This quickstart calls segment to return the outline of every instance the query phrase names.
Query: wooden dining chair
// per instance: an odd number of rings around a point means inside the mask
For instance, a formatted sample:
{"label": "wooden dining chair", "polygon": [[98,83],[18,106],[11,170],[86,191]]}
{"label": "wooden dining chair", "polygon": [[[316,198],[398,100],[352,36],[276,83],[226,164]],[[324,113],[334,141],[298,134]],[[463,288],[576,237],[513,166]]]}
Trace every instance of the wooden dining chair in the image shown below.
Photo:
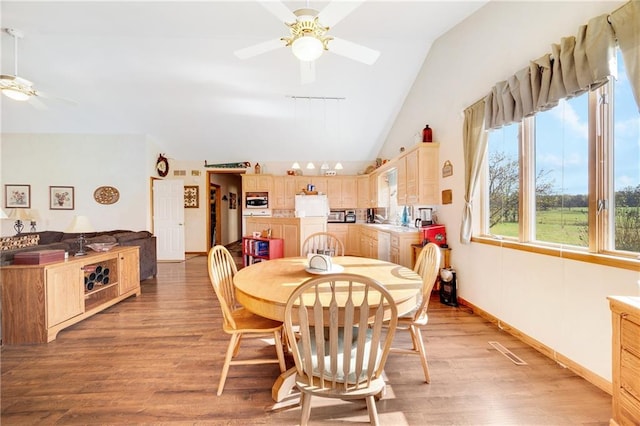
{"label": "wooden dining chair", "polygon": [[[382,394],[386,384],[381,376],[393,338],[397,317],[397,307],[389,292],[377,281],[360,275],[343,273],[319,276],[306,281],[293,292],[285,306],[285,333],[290,342],[296,369],[296,386],[301,392],[301,425],[307,425],[310,415],[312,396],[350,400],[365,398],[371,424],[378,425],[378,417],[374,396]],[[382,332],[385,317],[389,318],[387,334]]]}
{"label": "wooden dining chair", "polygon": [[326,232],[318,232],[308,236],[303,243],[302,248],[301,255],[305,257],[308,253],[319,254],[324,254],[332,256],[344,256],[344,246],[343,244],[336,235]]}
{"label": "wooden dining chair", "polygon": [[[257,364],[278,363],[282,374],[286,369],[281,336],[282,336],[283,323],[256,315],[248,311],[236,302],[233,278],[237,271],[235,260],[224,246],[218,245],[210,249],[208,256],[208,266],[209,276],[214,290],[220,304],[223,316],[223,331],[231,335],[225,358],[217,392],[218,396],[222,394],[228,372],[231,365],[250,365]],[[274,338],[277,358],[256,358],[237,360],[232,359],[238,354],[242,337],[261,338],[265,336],[270,336]]]}
{"label": "wooden dining chair", "polygon": [[422,248],[415,265],[414,271],[422,277],[422,288],[416,306],[409,312],[400,316],[397,325],[397,330],[405,330],[410,333],[412,344],[412,348],[400,348],[392,347],[390,352],[419,355],[421,361],[426,384],[430,382],[430,378],[427,359],[420,327],[426,325],[428,321],[427,311],[430,299],[431,293],[439,273],[441,261],[441,250],[439,246],[433,243],[429,243]]}

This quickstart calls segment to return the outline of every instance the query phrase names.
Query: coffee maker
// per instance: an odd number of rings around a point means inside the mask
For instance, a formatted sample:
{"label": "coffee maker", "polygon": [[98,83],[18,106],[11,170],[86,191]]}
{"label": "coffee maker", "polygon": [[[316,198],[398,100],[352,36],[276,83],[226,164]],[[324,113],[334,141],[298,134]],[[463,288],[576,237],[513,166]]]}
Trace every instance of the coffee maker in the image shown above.
{"label": "coffee maker", "polygon": [[415,223],[415,227],[419,228],[429,226],[434,224],[433,218],[432,214],[433,210],[432,208],[418,208],[417,211]]}
{"label": "coffee maker", "polygon": [[366,213],[366,223],[374,223],[375,219],[375,210],[372,208],[367,208]]}

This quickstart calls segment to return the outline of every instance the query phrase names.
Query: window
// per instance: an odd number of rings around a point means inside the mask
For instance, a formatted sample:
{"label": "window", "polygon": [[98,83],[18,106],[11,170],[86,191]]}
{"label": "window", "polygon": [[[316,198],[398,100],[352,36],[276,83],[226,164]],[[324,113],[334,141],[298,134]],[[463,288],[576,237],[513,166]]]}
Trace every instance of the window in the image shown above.
{"label": "window", "polygon": [[622,56],[618,53],[618,79],[588,93],[560,101],[557,106],[511,125],[490,131],[488,144],[485,211],[482,230],[485,235],[559,247],[569,246],[577,250],[631,257],[636,257],[640,251],[640,114],[632,94],[631,86],[623,68]]}

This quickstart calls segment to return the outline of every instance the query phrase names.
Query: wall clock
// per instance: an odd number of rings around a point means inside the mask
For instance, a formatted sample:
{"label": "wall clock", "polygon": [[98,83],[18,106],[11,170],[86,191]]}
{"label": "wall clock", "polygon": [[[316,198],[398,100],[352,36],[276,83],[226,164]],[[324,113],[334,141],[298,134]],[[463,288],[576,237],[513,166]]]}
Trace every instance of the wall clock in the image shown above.
{"label": "wall clock", "polygon": [[160,177],[166,177],[168,174],[169,170],[169,166],[168,159],[161,154],[160,154],[157,160],[156,167],[157,172]]}

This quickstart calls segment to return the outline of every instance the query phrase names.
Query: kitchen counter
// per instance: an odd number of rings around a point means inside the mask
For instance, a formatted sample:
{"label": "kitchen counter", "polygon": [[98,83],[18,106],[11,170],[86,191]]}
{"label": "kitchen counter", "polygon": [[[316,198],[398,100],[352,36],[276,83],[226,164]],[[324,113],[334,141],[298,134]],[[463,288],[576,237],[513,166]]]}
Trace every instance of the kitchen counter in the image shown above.
{"label": "kitchen counter", "polygon": [[388,224],[375,224],[365,223],[361,224],[367,227],[381,231],[393,232],[396,233],[415,233],[419,232],[419,228],[408,226],[403,226]]}

